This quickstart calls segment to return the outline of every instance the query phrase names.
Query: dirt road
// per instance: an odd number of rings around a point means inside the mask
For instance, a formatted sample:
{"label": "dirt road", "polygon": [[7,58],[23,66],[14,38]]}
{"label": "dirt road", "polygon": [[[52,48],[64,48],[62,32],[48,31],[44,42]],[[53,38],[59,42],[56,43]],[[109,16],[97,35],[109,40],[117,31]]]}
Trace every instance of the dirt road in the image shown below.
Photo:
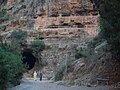
{"label": "dirt road", "polygon": [[59,85],[50,81],[38,81],[40,80],[35,81],[31,79],[24,79],[21,84],[13,88],[7,90],[120,90],[120,89],[111,89],[104,87],[93,87],[79,86],[81,87],[75,86],[71,86],[67,87],[69,86]]}

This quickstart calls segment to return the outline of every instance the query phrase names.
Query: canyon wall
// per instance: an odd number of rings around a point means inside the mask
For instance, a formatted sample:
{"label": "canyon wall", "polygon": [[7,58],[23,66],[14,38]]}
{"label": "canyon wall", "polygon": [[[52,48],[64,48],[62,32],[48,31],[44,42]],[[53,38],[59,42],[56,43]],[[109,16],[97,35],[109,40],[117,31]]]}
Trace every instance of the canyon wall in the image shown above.
{"label": "canyon wall", "polygon": [[41,38],[43,38],[44,41],[46,46],[45,50],[42,53],[42,59],[44,62],[44,60],[48,62],[49,63],[47,67],[45,67],[45,75],[49,75],[46,77],[52,77],[53,70],[64,60],[66,59],[66,54],[70,53],[69,54],[69,59],[75,59],[74,56],[75,52],[87,47],[88,42],[91,40],[98,34],[99,30],[99,14],[95,7],[94,3],[91,3],[90,0],[7,0],[6,6],[0,7],[6,10],[6,16],[9,16],[9,21],[3,21],[0,26],[1,31],[1,35],[7,36],[12,30],[16,29],[20,29],[24,31],[27,31],[29,36],[27,39],[28,44],[30,44],[33,40]]}

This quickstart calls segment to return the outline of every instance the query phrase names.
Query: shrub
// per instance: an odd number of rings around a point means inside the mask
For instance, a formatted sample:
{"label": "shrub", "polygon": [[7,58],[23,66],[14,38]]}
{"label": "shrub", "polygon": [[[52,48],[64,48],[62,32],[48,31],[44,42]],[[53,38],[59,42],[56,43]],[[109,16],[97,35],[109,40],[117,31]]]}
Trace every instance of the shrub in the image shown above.
{"label": "shrub", "polygon": [[41,58],[41,50],[42,52],[45,47],[44,41],[38,39],[38,40],[33,41],[31,45],[33,52],[37,53],[36,54],[37,59],[39,63],[40,69],[44,66],[46,66],[48,63],[46,61],[42,61]]}
{"label": "shrub", "polygon": [[10,45],[5,48],[10,51],[11,51],[16,54],[21,54],[22,49],[21,51],[22,46],[16,41],[12,40],[10,44],[8,44]]}
{"label": "shrub", "polygon": [[21,42],[25,40],[27,36],[27,32],[26,31],[18,30],[14,30],[11,34],[11,38],[21,43]]}
{"label": "shrub", "polygon": [[107,42],[110,47],[109,51],[112,53],[112,58],[117,60],[119,61],[120,56],[119,52],[120,54],[120,39],[119,41],[120,35],[119,36],[120,32],[120,21],[119,23],[120,17],[119,18],[120,14],[120,1],[118,0],[113,0],[115,1],[111,0],[93,0],[91,1],[95,1],[94,2],[99,10],[100,14],[100,20],[101,30],[100,35],[103,39],[107,40]]}
{"label": "shrub", "polygon": [[65,67],[65,61],[63,61],[60,65],[54,72],[54,77],[55,81],[57,81],[62,80],[65,73],[65,69],[66,65]]}
{"label": "shrub", "polygon": [[[101,35],[104,36],[102,37],[106,39],[108,43],[111,47],[110,51],[111,51],[113,58],[117,60],[120,60],[119,57],[120,59],[120,53],[119,55],[120,51],[120,38],[119,40],[120,36],[120,21],[119,23],[120,17],[119,18],[120,12],[120,1],[118,0],[113,0],[115,1],[111,0],[105,0],[103,6],[102,4],[100,9],[101,23]],[[107,14],[106,12],[107,10]]]}
{"label": "shrub", "polygon": [[8,18],[6,16],[6,11],[7,10],[3,9],[1,10],[0,11],[0,24],[6,20],[8,20]]}
{"label": "shrub", "polygon": [[[1,60],[1,58],[0,59],[0,90],[5,90],[6,89],[8,80],[7,75],[7,69],[4,64]],[[1,54],[0,56],[1,57]]]}
{"label": "shrub", "polygon": [[0,18],[5,16],[6,15],[6,11],[7,10],[3,9],[1,10],[0,11]]}
{"label": "shrub", "polygon": [[43,41],[38,39],[39,40],[35,40],[32,44],[33,45],[31,45],[34,52],[38,52],[42,51],[45,47],[45,45]]}
{"label": "shrub", "polygon": [[14,19],[13,18],[13,17],[9,15],[4,15],[4,17],[0,17],[0,24],[6,21]]}
{"label": "shrub", "polygon": [[76,53],[75,54],[75,59],[79,59],[80,58],[85,57],[87,56],[81,53],[82,52],[78,52]]}
{"label": "shrub", "polygon": [[22,63],[21,57],[17,55],[16,55],[13,53],[9,51],[3,50],[5,49],[0,48],[0,87],[1,85],[0,90],[5,90],[6,86],[11,85],[16,85],[20,83],[20,79],[22,78],[22,75],[25,71],[26,70],[24,65]]}

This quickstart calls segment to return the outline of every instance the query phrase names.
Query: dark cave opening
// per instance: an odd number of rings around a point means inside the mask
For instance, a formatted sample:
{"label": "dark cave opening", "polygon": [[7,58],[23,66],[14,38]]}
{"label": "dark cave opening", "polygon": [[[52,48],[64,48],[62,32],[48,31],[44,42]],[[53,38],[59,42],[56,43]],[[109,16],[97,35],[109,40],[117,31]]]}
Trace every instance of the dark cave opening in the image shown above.
{"label": "dark cave opening", "polygon": [[33,52],[29,49],[25,49],[22,53],[23,60],[22,58],[23,64],[26,64],[27,66],[28,71],[29,70],[33,69],[34,66],[37,59],[32,53]]}

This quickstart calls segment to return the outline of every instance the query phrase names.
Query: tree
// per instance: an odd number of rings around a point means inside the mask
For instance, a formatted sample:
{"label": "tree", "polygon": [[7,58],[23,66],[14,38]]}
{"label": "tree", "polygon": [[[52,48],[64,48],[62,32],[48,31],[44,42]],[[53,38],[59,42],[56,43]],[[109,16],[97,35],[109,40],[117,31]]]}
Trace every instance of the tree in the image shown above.
{"label": "tree", "polygon": [[102,37],[106,39],[111,48],[110,50],[112,54],[115,59],[120,60],[120,21],[119,23],[120,17],[120,1],[118,0],[104,0],[104,2],[101,6],[100,8],[101,24],[101,33],[100,33]]}
{"label": "tree", "polygon": [[42,61],[41,58],[41,50],[42,52],[45,48],[45,43],[41,40],[35,40],[35,42],[34,40],[32,44],[31,44],[33,52],[34,52],[38,60],[39,66],[40,64],[40,69],[42,69],[42,65],[43,66],[47,65],[47,62],[46,61]]}
{"label": "tree", "polygon": [[20,56],[21,50],[21,46],[19,41],[24,39],[22,38],[24,37],[25,39],[25,36],[26,34],[22,32],[18,32],[14,31],[11,35],[12,39],[11,42],[7,43],[7,41],[3,42],[3,38],[1,36],[0,38],[0,90],[6,90],[6,87],[10,85],[18,85],[20,83],[20,79],[21,79],[23,74],[26,70],[26,66],[23,64],[21,54]]}
{"label": "tree", "polygon": [[93,0],[91,1],[95,1],[94,2],[99,10],[100,14],[101,31],[99,35],[100,37],[106,40],[110,47],[110,51],[112,54],[114,59],[119,60],[120,60],[120,21],[119,23],[120,17],[120,0]]}
{"label": "tree", "polygon": [[11,44],[10,42],[9,47],[14,53],[19,54],[21,53],[22,47],[22,46],[26,44],[27,32],[26,31],[18,30],[14,30],[11,34]]}
{"label": "tree", "polygon": [[[7,68],[5,67],[5,64],[3,63],[3,61],[0,61],[0,90],[5,90],[7,86],[8,83],[8,78],[7,78]],[[1,57],[0,58],[1,59]],[[1,55],[0,55],[1,56]]]}
{"label": "tree", "polygon": [[26,70],[24,65],[22,63],[21,56],[17,55],[12,52],[8,51],[7,50],[0,47],[0,90],[6,90],[6,87],[12,84],[13,85],[18,85],[20,83],[20,79],[21,79],[23,74],[25,71]]}
{"label": "tree", "polygon": [[16,41],[20,43],[23,43],[25,40],[27,36],[27,32],[26,31],[18,30],[14,30],[11,34],[11,38]]}

